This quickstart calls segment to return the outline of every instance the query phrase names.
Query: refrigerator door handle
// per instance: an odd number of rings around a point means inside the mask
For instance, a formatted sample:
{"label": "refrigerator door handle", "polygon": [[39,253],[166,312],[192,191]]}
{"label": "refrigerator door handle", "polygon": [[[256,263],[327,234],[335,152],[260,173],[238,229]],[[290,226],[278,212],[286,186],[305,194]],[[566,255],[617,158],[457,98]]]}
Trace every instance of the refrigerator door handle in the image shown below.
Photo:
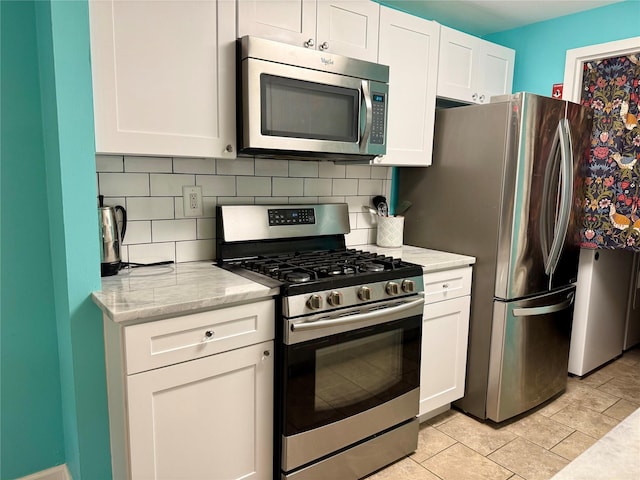
{"label": "refrigerator door handle", "polygon": [[542,315],[548,314],[560,311],[569,308],[573,304],[574,300],[574,294],[573,292],[568,295],[566,300],[557,304],[537,307],[519,308],[515,308],[511,311],[515,317],[529,316]]}
{"label": "refrigerator door handle", "polygon": [[555,233],[550,250],[548,262],[545,266],[545,272],[549,275],[553,274],[557,266],[566,236],[568,229],[571,210],[573,187],[573,154],[568,120],[565,118],[560,120],[558,126],[560,145],[561,162],[560,179],[561,185],[560,204],[558,220],[556,224]]}
{"label": "refrigerator door handle", "polygon": [[551,194],[552,188],[552,183],[554,180],[559,184],[558,160],[561,131],[559,124],[551,144],[549,156],[546,163],[543,186],[540,215],[540,241],[545,271],[548,275],[550,264],[550,256],[551,252],[550,245],[553,239],[555,224],[557,213],[557,198],[552,198]]}

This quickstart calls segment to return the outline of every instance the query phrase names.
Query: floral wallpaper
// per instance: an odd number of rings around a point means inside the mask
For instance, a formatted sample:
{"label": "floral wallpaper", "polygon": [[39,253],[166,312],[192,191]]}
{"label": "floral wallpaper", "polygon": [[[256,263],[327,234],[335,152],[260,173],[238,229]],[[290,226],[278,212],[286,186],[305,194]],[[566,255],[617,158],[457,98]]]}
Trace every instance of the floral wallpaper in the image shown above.
{"label": "floral wallpaper", "polygon": [[638,126],[640,85],[640,51],[638,54],[606,59],[585,63],[584,67],[582,96],[581,103],[592,108],[594,114],[590,156],[585,179],[584,219],[581,234],[581,247],[594,248],[640,250],[640,130]]}

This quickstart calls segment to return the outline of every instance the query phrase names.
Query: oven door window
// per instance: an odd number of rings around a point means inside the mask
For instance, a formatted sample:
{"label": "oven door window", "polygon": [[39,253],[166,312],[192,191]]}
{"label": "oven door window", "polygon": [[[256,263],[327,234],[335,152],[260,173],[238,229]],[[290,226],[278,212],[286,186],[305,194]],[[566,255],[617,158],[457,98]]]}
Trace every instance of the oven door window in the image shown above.
{"label": "oven door window", "polygon": [[261,90],[261,135],[295,138],[326,140],[354,143],[358,141],[360,117],[359,113],[360,90],[264,74],[260,76]]}
{"label": "oven door window", "polygon": [[373,327],[361,329],[303,343],[285,347],[285,376],[284,380],[285,398],[283,425],[286,435],[292,435],[333,423],[375,407],[419,387],[421,317],[417,316]]}

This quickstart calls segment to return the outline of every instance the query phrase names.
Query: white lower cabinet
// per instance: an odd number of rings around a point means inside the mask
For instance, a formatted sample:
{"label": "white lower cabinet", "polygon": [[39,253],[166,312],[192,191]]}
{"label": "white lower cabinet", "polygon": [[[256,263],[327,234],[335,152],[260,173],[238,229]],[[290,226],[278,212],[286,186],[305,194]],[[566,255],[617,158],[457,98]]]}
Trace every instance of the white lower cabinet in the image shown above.
{"label": "white lower cabinet", "polygon": [[471,280],[472,266],[464,268],[426,274],[424,278],[425,288],[425,304],[423,317],[421,375],[419,418],[424,420],[449,408],[450,403],[464,396],[468,333],[469,325]]}
{"label": "white lower cabinet", "polygon": [[[208,479],[224,480],[241,479],[270,479],[272,475],[273,455],[273,395],[274,345],[273,341],[274,307],[272,300],[253,303],[123,327],[105,319],[105,333],[113,473],[113,479],[178,479],[185,480]],[[156,355],[166,359],[167,365],[150,367],[137,373],[125,373],[137,370],[141,357]]]}

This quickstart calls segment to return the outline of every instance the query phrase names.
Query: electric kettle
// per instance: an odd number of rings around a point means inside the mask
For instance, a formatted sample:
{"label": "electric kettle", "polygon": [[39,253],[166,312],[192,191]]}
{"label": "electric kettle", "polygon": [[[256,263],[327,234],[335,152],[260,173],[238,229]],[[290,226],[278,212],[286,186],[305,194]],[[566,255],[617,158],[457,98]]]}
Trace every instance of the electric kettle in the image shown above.
{"label": "electric kettle", "polygon": [[[103,196],[99,195],[99,208],[98,209],[100,230],[102,242],[101,249],[101,276],[109,276],[117,274],[121,267],[120,245],[124,238],[126,230],[127,219],[126,210],[121,206],[112,207],[103,205]],[[117,212],[121,213],[121,219],[122,228],[118,228]]]}

